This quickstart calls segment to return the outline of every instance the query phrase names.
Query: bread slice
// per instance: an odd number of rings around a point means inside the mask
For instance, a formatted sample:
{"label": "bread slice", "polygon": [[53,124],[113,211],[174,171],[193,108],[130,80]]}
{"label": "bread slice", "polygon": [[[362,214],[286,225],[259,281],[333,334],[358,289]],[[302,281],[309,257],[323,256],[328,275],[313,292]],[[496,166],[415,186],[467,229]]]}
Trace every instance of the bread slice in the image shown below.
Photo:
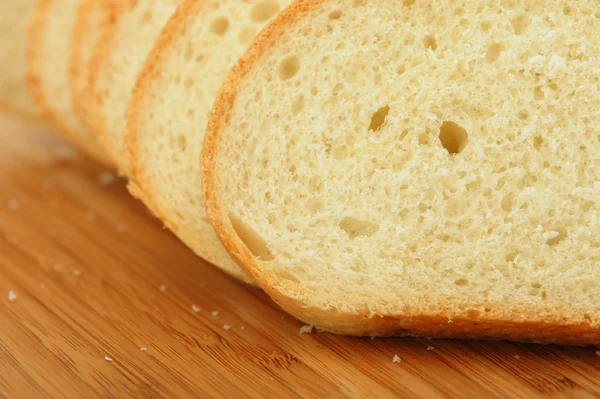
{"label": "bread slice", "polygon": [[36,0],[21,0],[17,1],[0,1],[0,65],[2,69],[0,76],[0,108],[4,108],[27,117],[37,117],[38,111],[27,89],[26,76],[26,52],[27,46],[26,33],[30,18],[33,14],[36,4]]}
{"label": "bread slice", "polygon": [[29,41],[28,58],[28,82],[34,100],[42,110],[42,115],[54,125],[58,133],[94,159],[109,166],[110,162],[90,132],[74,112],[72,99],[69,89],[70,38],[75,24],[79,0],[38,0],[35,13],[32,19],[28,34]]}
{"label": "bread slice", "polygon": [[140,69],[160,32],[180,2],[179,0],[128,0],[118,2],[112,7],[110,21],[104,28],[98,45],[94,50],[90,72],[88,112],[89,124],[94,127],[96,135],[123,175],[129,176],[129,167],[125,144],[125,111]]}
{"label": "bread slice", "polygon": [[248,1],[236,0],[184,1],[159,39],[147,62],[137,83],[128,112],[129,145],[132,167],[133,193],[139,197],[191,248],[200,256],[236,277],[249,281],[249,275],[242,272],[220,244],[204,211],[204,202],[200,176],[200,155],[205,126],[215,97],[228,72],[259,30],[283,8],[289,4],[287,0]]}
{"label": "bread slice", "polygon": [[600,112],[598,108],[600,59],[600,22],[597,1],[462,1],[316,0],[295,2],[259,35],[234,69],[214,105],[203,149],[204,182],[207,211],[223,244],[282,307],[309,324],[328,331],[356,335],[409,335],[503,339],[571,344],[600,344]]}
{"label": "bread slice", "polygon": [[110,0],[84,0],[78,5],[77,12],[71,38],[69,68],[69,86],[74,110],[76,114],[82,122],[87,123],[87,107],[88,85],[90,74],[90,64],[93,51],[99,39],[102,28],[109,23],[111,2]]}

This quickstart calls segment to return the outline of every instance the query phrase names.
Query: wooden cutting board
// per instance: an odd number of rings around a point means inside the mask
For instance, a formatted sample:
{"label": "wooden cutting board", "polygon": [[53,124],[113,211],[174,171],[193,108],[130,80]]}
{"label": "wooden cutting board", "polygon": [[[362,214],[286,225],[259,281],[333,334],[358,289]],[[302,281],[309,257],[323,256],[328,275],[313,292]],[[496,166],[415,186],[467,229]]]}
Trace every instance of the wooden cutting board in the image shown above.
{"label": "wooden cutting board", "polygon": [[[415,398],[562,397],[583,398],[600,397],[600,353],[598,348],[572,348],[493,342],[410,339],[377,339],[340,337],[324,333],[299,334],[303,324],[278,309],[261,291],[236,281],[195,256],[128,194],[123,180],[114,178],[110,171],[76,154],[47,133],[12,118],[0,116],[0,398],[84,398],[267,397],[372,398],[405,397]],[[9,301],[9,290],[17,296]],[[397,355],[400,363],[391,361]]]}

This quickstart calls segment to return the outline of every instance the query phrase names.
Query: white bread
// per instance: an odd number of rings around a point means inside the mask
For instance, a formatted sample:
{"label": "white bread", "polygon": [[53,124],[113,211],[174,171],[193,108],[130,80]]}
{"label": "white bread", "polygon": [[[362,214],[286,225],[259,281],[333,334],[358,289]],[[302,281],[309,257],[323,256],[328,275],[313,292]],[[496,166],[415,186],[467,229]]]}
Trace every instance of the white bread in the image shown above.
{"label": "white bread", "polygon": [[87,105],[88,87],[91,57],[99,39],[102,28],[109,23],[111,1],[107,0],[84,0],[79,3],[71,38],[69,68],[69,87],[72,99],[73,107],[76,114],[82,122],[87,123]]}
{"label": "white bread", "polygon": [[28,84],[34,100],[40,108],[44,117],[54,125],[58,134],[75,145],[84,152],[98,161],[110,166],[110,162],[90,132],[74,112],[72,99],[69,88],[70,39],[76,20],[77,10],[81,0],[38,0],[35,13],[30,24],[28,34],[29,42],[28,55]]}
{"label": "white bread", "polygon": [[214,104],[202,153],[207,211],[224,245],[284,309],[311,325],[331,332],[358,335],[414,335],[504,339],[571,344],[600,344],[600,111],[598,107],[600,66],[600,15],[597,0],[565,1],[436,0],[302,0],[293,4],[262,32],[237,64]]}
{"label": "white bread", "polygon": [[27,117],[36,117],[38,111],[28,91],[26,77],[26,60],[27,38],[26,33],[30,18],[33,14],[36,4],[36,0],[0,1],[0,70],[0,108],[4,108]]}
{"label": "white bread", "polygon": [[125,0],[114,3],[111,9],[111,15],[101,34],[98,45],[95,47],[90,68],[88,112],[88,123],[92,126],[97,137],[116,165],[121,174],[129,176],[129,167],[125,144],[125,111],[140,69],[160,32],[181,0]]}
{"label": "white bread", "polygon": [[144,201],[163,221],[181,239],[200,256],[236,277],[249,281],[249,277],[231,259],[218,240],[205,213],[199,162],[204,131],[214,99],[228,72],[256,34],[277,12],[288,4],[287,0],[248,1],[236,0],[205,1],[199,2],[190,0],[183,3],[160,37],[137,82],[128,113],[129,134],[128,139],[132,167],[133,193]]}

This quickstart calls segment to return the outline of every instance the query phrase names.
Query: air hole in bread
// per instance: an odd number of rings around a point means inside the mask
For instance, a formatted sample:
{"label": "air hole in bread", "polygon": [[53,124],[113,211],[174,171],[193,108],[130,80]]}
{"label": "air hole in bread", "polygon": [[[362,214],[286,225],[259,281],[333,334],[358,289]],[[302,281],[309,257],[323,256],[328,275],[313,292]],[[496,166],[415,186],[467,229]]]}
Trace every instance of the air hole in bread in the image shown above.
{"label": "air hole in bread", "polygon": [[281,61],[278,72],[279,76],[282,80],[288,80],[294,77],[298,72],[300,68],[300,60],[296,55],[292,54],[287,56]]}
{"label": "air hole in bread", "polygon": [[460,286],[467,286],[469,283],[467,279],[465,278],[460,278],[454,281],[454,283],[455,285]]}
{"label": "air hole in bread", "polygon": [[433,36],[429,35],[426,35],[423,39],[423,45],[427,48],[432,50],[436,50],[437,48],[437,44],[436,40]]}
{"label": "air hole in bread", "polygon": [[489,31],[491,28],[491,23],[488,21],[483,21],[480,25],[480,29],[483,31]]}
{"label": "air hole in bread", "polygon": [[238,37],[239,43],[245,46],[249,45],[252,41],[255,35],[256,35],[256,31],[255,28],[251,27],[245,27],[240,30]]}
{"label": "air hole in bread", "polygon": [[503,46],[501,44],[493,42],[488,47],[485,58],[487,62],[493,62],[497,60],[500,56],[503,50]]}
{"label": "air hole in bread", "polygon": [[538,101],[544,100],[545,96],[545,95],[541,87],[540,88],[539,86],[534,89],[534,99]]}
{"label": "air hole in bread", "polygon": [[182,152],[186,150],[187,146],[187,139],[185,136],[181,135],[180,134],[177,138],[177,145],[180,151]]}
{"label": "air hole in bread", "polygon": [[520,35],[524,34],[527,30],[531,22],[530,18],[528,14],[524,12],[520,12],[511,19],[511,25],[515,34]]}
{"label": "air hole in bread", "polygon": [[268,248],[266,242],[253,228],[249,226],[239,218],[230,214],[229,218],[236,233],[239,238],[250,252],[261,261],[270,261],[274,259],[274,257]]}
{"label": "air hole in bread", "polygon": [[230,23],[228,18],[224,16],[223,16],[215,18],[211,23],[210,28],[211,32],[219,36],[221,36],[225,35],[225,34],[229,28]]}
{"label": "air hole in bread", "polygon": [[529,117],[529,112],[526,110],[521,110],[517,115],[519,119],[524,121],[528,119]]}
{"label": "air hole in bread", "polygon": [[562,241],[568,237],[568,234],[565,228],[556,228],[553,233],[553,236],[546,241],[546,244],[552,246],[559,244]]}
{"label": "air hole in bread", "polygon": [[534,138],[533,147],[537,150],[539,150],[541,147],[543,143],[543,138],[540,136],[535,136]]}
{"label": "air hole in bread", "polygon": [[342,11],[340,10],[335,10],[329,13],[329,18],[335,20],[339,19],[341,17],[342,13]]}
{"label": "air hole in bread", "polygon": [[292,105],[292,112],[295,116],[296,115],[301,112],[304,107],[305,103],[303,94],[300,94],[293,100]]}
{"label": "air hole in bread", "polygon": [[513,199],[512,194],[509,194],[504,197],[501,202],[501,206],[502,210],[506,212],[510,212],[512,210],[513,206]]}
{"label": "air hole in bread", "polygon": [[353,239],[360,236],[370,236],[379,230],[379,226],[377,224],[367,221],[358,219],[351,217],[346,217],[339,222],[339,227],[347,233],[350,239]]}
{"label": "air hole in bread", "polygon": [[373,131],[374,132],[378,131],[385,122],[385,121],[390,109],[389,105],[384,105],[386,106],[381,107],[372,115],[371,120],[369,127],[369,131]]}
{"label": "air hole in bread", "polygon": [[439,138],[443,146],[448,152],[449,154],[453,155],[461,153],[468,143],[468,135],[466,130],[457,124],[453,122],[446,121],[442,123],[440,129]]}
{"label": "air hole in bread", "polygon": [[416,0],[402,0],[403,5],[405,6],[409,6],[415,3]]}
{"label": "air hole in bread", "polygon": [[477,310],[469,310],[467,313],[467,317],[470,319],[476,319],[480,318],[481,314],[481,312]]}
{"label": "air hole in bread", "polygon": [[250,13],[250,19],[254,22],[262,22],[266,21],[276,14],[279,10],[279,5],[277,1],[271,0],[264,0],[254,5]]}
{"label": "air hole in bread", "polygon": [[568,5],[564,7],[563,10],[564,15],[568,15],[567,16],[571,14],[572,12],[572,8]]}

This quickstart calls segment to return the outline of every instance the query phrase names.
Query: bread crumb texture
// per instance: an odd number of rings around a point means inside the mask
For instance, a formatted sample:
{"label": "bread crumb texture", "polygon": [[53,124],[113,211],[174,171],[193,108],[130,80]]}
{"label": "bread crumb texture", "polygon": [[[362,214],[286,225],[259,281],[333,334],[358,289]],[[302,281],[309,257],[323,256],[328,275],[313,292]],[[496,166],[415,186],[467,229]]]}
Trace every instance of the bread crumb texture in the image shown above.
{"label": "bread crumb texture", "polygon": [[397,364],[401,363],[402,359],[397,355],[394,355],[392,359],[393,364],[394,363],[398,363]]}
{"label": "bread crumb texture", "polygon": [[13,290],[9,290],[8,293],[8,301],[11,302],[15,302],[17,299],[17,295]]}
{"label": "bread crumb texture", "polygon": [[[234,102],[221,119],[214,150],[214,167],[209,174],[220,213],[231,235],[253,255],[254,272],[273,290],[308,309],[370,316],[451,314],[475,320],[487,317],[517,321],[531,318],[599,327],[600,261],[600,107],[595,103],[600,94],[600,14],[597,1],[441,1],[340,0],[315,2],[283,28],[274,27],[265,47],[236,85]],[[299,315],[311,322],[308,310]]]}
{"label": "bread crumb texture", "polygon": [[204,198],[200,167],[200,158],[205,129],[211,107],[220,88],[234,64],[263,26],[288,4],[290,0],[238,0],[212,1],[183,4],[189,7],[178,15],[178,23],[169,26],[169,42],[162,43],[155,53],[146,76],[139,80],[130,109],[129,127],[135,140],[131,142],[133,157],[132,162],[136,170],[134,178],[150,199],[168,226],[190,247],[200,256],[237,277],[248,279],[220,244],[204,211]]}

